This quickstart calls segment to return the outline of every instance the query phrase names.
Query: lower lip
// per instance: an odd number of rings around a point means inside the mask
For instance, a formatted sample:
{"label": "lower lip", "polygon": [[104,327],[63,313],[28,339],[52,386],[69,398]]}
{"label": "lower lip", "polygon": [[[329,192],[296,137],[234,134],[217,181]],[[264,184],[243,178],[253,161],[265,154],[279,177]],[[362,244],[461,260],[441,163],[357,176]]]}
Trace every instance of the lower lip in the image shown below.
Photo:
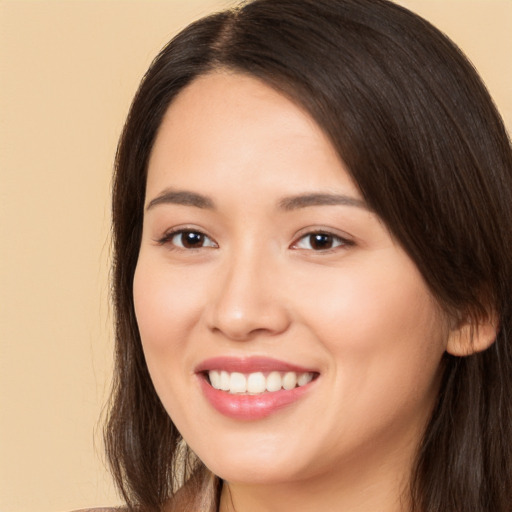
{"label": "lower lip", "polygon": [[213,388],[209,383],[204,375],[199,375],[200,385],[205,396],[212,406],[219,412],[228,417],[239,420],[256,420],[265,418],[278,411],[296,402],[306,394],[317,379],[305,385],[289,390],[283,390],[272,392],[267,392],[255,395],[233,394]]}

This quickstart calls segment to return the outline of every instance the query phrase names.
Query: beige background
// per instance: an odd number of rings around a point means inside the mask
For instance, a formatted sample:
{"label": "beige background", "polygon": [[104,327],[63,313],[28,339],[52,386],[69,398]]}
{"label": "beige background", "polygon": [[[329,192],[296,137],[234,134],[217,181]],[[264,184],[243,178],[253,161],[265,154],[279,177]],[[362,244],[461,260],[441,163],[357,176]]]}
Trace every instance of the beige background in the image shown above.
{"label": "beige background", "polygon": [[[157,51],[178,29],[204,13],[230,4],[229,0],[117,1],[44,1],[0,1],[0,447],[0,511],[5,512],[55,512],[90,506],[119,503],[103,465],[98,421],[108,388],[112,346],[108,301],[109,213],[109,192],[112,161],[119,132],[137,83]],[[483,75],[510,129],[512,125],[512,0],[402,0],[403,4],[428,18],[460,44]]]}

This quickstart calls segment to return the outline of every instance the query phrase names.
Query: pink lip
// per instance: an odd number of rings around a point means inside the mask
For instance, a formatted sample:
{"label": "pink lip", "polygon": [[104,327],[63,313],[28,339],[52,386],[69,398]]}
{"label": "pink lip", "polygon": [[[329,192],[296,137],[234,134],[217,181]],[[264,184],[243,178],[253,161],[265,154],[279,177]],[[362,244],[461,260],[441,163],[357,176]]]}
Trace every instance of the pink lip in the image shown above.
{"label": "pink lip", "polygon": [[299,373],[311,372],[315,374],[315,370],[302,367],[278,360],[264,357],[248,357],[244,358],[226,357],[218,357],[208,359],[200,363],[195,369],[195,373],[205,372],[212,370],[222,370],[230,372],[250,373],[257,372],[265,372],[278,371],[282,372],[293,371]]}
{"label": "pink lip", "polygon": [[229,418],[248,421],[262,419],[296,402],[309,392],[316,383],[316,379],[306,385],[289,390],[282,390],[274,392],[268,392],[256,395],[233,394],[213,388],[206,377],[206,372],[210,370],[225,370],[223,371],[245,373],[278,371],[282,372],[291,371],[299,373],[315,371],[273,359],[259,357],[239,358],[220,357],[206,360],[197,366],[196,371],[201,389],[208,402],[219,412]]}

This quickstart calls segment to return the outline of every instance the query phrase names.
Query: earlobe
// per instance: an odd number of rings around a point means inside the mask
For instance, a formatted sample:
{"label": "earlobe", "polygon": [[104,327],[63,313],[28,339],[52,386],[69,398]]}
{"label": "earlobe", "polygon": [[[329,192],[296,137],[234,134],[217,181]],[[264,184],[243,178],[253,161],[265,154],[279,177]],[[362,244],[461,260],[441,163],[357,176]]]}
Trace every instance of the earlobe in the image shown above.
{"label": "earlobe", "polygon": [[475,353],[484,351],[494,343],[498,332],[498,327],[497,315],[493,314],[487,317],[483,320],[475,321],[466,321],[462,322],[451,330],[447,342],[446,351],[453,356],[463,357],[471,355]]}

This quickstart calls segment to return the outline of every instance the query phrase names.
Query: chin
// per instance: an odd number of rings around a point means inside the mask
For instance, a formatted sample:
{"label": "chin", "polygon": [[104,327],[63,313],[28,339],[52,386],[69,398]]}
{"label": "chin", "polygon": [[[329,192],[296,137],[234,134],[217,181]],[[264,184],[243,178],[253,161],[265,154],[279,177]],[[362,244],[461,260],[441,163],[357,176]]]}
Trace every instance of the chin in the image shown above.
{"label": "chin", "polygon": [[283,446],[284,443],[247,441],[247,445],[238,447],[232,445],[222,450],[221,446],[214,452],[203,453],[199,451],[198,455],[209,470],[222,479],[231,482],[250,484],[274,484],[293,481],[304,478],[308,469],[312,467],[304,453],[300,451],[298,446]]}
{"label": "chin", "polygon": [[299,479],[299,475],[291,471],[291,462],[284,465],[266,461],[265,463],[254,462],[250,463],[244,461],[242,462],[234,461],[219,462],[221,463],[215,463],[208,467],[213,473],[223,480],[234,483],[241,483],[249,485],[271,485],[294,481]]}

